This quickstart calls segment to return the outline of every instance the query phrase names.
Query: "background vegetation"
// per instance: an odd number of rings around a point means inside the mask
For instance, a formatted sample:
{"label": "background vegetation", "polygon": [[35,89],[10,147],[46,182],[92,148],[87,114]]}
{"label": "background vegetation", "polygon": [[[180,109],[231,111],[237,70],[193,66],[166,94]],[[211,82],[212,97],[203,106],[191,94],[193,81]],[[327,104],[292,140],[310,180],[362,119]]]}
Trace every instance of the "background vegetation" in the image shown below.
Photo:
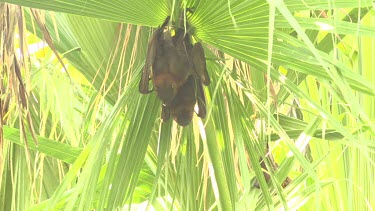
{"label": "background vegetation", "polygon": [[[0,0],[1,113],[0,164],[0,210],[112,210],[116,209],[197,210],[267,210],[271,209],[302,210],[371,210],[375,205],[374,179],[375,91],[375,21],[374,4],[369,0],[344,1],[288,0],[284,1],[208,0],[129,0],[125,1],[61,0],[52,1],[44,0]],[[145,58],[147,42],[153,27],[160,25],[168,15],[175,16],[186,8],[193,8],[195,13],[187,15],[195,40],[202,42],[205,49],[211,85],[205,89],[207,99],[208,115],[203,121],[195,117],[192,124],[183,128],[170,121],[163,125],[160,120],[161,105],[155,94],[141,95],[138,91],[138,84]],[[264,162],[271,179],[266,181],[260,163],[260,157]],[[282,183],[288,177],[293,181],[283,188]],[[279,166],[276,170],[270,152]]]}

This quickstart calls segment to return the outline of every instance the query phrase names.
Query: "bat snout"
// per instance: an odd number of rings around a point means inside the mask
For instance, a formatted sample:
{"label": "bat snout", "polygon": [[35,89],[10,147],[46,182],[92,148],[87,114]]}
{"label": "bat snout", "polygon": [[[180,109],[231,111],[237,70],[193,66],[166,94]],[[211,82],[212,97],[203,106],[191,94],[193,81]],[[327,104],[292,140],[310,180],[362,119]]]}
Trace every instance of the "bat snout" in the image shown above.
{"label": "bat snout", "polygon": [[191,110],[185,109],[184,110],[178,113],[178,115],[174,117],[174,120],[181,126],[186,126],[192,121],[193,113]]}

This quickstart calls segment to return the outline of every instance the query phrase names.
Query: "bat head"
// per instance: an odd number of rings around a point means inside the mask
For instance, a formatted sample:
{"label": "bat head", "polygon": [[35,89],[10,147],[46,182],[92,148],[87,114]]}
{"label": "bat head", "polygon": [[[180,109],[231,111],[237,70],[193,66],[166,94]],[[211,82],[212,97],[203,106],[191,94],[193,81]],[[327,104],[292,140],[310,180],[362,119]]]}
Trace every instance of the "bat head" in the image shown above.
{"label": "bat head", "polygon": [[169,105],[172,101],[173,100],[177,93],[177,89],[173,83],[168,83],[168,81],[165,82],[167,83],[163,83],[161,84],[155,85],[155,89],[157,93],[157,95],[165,105]]}
{"label": "bat head", "polygon": [[178,113],[174,114],[173,119],[181,126],[186,126],[192,121],[193,115],[193,110],[189,108],[181,107],[183,108],[180,108]]}
{"label": "bat head", "polygon": [[178,91],[178,87],[177,87],[175,78],[170,74],[168,73],[163,73],[156,76],[153,79],[154,88],[157,93],[157,95],[165,105],[169,105],[172,101],[176,95]]}

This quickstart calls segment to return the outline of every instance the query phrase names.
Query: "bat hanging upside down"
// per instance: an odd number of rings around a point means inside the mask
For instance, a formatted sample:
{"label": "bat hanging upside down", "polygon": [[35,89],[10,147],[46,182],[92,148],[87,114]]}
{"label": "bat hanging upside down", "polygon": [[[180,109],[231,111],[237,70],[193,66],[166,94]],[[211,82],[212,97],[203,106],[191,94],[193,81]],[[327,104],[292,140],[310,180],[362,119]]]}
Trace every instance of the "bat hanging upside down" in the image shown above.
{"label": "bat hanging upside down", "polygon": [[192,120],[195,106],[197,104],[198,109],[197,114],[200,118],[205,118],[206,114],[206,109],[205,105],[206,103],[202,84],[199,79],[195,79],[191,74],[187,80],[185,84],[181,87],[175,97],[172,101],[170,105],[162,105],[162,117],[163,121],[167,121],[171,116],[179,125],[183,126],[187,126]]}
{"label": "bat hanging upside down", "polygon": [[195,104],[198,103],[198,116],[204,118],[206,113],[205,104],[205,99],[202,84],[209,85],[210,79],[206,68],[206,64],[203,46],[199,43],[191,44],[190,35],[182,28],[178,28],[173,38],[170,30],[166,30],[165,28],[169,21],[169,16],[162,25],[153,34],[149,42],[145,65],[142,74],[141,80],[139,85],[139,89],[142,94],[147,94],[151,92],[149,89],[149,79],[153,84],[153,88],[157,93],[163,104],[162,111],[162,118],[165,122],[171,115],[178,124],[184,126],[188,125],[191,121],[193,114]]}

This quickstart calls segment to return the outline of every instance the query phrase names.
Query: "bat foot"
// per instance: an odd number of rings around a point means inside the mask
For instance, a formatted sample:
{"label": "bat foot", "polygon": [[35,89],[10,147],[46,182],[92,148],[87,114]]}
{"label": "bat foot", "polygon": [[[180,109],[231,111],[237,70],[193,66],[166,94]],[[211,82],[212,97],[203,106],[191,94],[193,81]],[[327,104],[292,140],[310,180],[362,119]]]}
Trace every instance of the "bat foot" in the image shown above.
{"label": "bat foot", "polygon": [[165,28],[163,27],[167,26],[167,24],[168,24],[170,20],[170,16],[167,16],[167,17],[161,26],[158,27],[161,28]]}

